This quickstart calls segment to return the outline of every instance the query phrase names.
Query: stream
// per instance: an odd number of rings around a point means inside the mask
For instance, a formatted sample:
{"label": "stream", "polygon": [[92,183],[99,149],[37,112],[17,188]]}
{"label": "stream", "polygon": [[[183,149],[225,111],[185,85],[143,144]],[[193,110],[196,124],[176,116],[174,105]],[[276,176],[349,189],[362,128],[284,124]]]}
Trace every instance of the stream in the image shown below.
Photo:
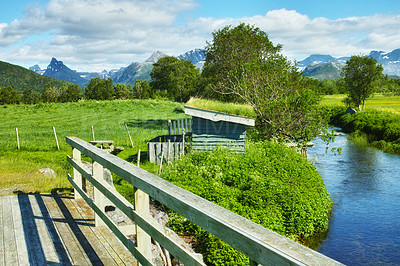
{"label": "stream", "polygon": [[336,156],[331,152],[325,153],[326,145],[319,139],[314,140],[316,146],[308,149],[308,159],[313,163],[323,179],[334,204],[327,237],[320,244],[318,251],[342,263],[349,265],[400,265],[400,156],[388,154],[369,147],[361,147],[354,144],[344,134],[337,137],[332,146],[343,147],[342,153]]}

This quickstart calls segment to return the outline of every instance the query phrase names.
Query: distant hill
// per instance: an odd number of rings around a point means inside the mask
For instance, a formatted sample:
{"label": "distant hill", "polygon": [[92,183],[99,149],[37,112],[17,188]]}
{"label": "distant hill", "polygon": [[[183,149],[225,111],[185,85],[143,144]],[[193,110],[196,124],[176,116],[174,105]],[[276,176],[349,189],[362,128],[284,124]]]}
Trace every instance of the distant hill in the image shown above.
{"label": "distant hill", "polygon": [[[153,64],[157,62],[160,58],[169,56],[159,51],[154,53],[147,59],[143,62],[132,62],[128,67],[122,67],[118,70],[115,70],[99,72],[77,72],[68,68],[63,62],[53,58],[45,71],[37,65],[31,67],[30,69],[34,72],[55,78],[69,81],[78,85],[83,86],[93,78],[95,77],[104,78],[112,78],[114,83],[127,84],[135,84],[136,80],[145,80],[150,81],[151,77],[150,76],[153,68]],[[194,49],[176,57],[178,58],[190,61],[198,68],[202,70],[205,60],[205,54],[203,49]]]}
{"label": "distant hill", "polygon": [[68,81],[72,83],[77,84],[82,87],[84,87],[87,80],[81,77],[81,75],[75,71],[72,70],[63,64],[63,62],[58,60],[54,58],[52,58],[52,59],[46,70],[42,76],[46,76],[62,80]]}
{"label": "distant hill", "polygon": [[42,92],[46,84],[50,83],[54,86],[59,87],[70,84],[72,83],[66,81],[60,80],[45,76],[42,76],[34,72],[23,67],[0,61],[0,87],[10,86],[14,89],[18,91],[22,91],[26,89],[32,89],[39,92]]}
{"label": "distant hill", "polygon": [[135,85],[136,80],[145,80],[150,81],[150,75],[153,68],[153,64],[157,62],[161,58],[168,56],[161,52],[157,51],[151,55],[148,59],[141,63],[135,62],[132,63],[127,67],[122,68],[116,72],[110,75],[114,83],[129,84]]}
{"label": "distant hill", "polygon": [[345,64],[337,62],[329,62],[327,63],[311,64],[304,69],[303,72],[305,76],[310,77],[321,80],[327,79],[332,80],[336,80],[340,78],[341,73],[342,69],[345,65]]}
{"label": "distant hill", "polygon": [[[314,54],[301,61],[296,65],[306,76],[315,78],[320,79],[324,79],[327,77],[332,77],[329,79],[335,79],[339,78],[341,70],[347,61],[351,57],[342,57],[336,58],[329,55],[324,55]],[[368,56],[377,60],[377,62],[383,66],[383,73],[391,77],[400,77],[400,49],[397,49],[390,52],[386,53],[382,51],[371,51]]]}

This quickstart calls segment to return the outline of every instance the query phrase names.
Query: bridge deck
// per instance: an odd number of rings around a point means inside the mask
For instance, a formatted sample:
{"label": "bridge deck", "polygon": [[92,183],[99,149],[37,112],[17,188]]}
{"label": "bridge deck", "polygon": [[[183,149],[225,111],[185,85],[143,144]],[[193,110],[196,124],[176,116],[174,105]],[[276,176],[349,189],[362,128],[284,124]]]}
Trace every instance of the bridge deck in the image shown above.
{"label": "bridge deck", "polygon": [[72,197],[64,196],[54,193],[50,194],[26,194],[14,196],[0,196],[0,266],[7,265],[106,265],[137,265],[136,261],[130,253],[107,227],[94,227],[94,214],[88,205],[82,200],[75,201]]}

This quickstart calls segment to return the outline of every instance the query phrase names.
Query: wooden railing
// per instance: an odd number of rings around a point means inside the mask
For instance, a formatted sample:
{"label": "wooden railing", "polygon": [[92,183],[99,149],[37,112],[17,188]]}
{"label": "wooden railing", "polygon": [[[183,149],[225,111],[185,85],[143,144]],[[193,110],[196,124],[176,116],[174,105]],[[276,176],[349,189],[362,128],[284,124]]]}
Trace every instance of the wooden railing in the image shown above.
{"label": "wooden railing", "polygon": [[[96,225],[106,224],[111,229],[142,265],[151,265],[151,237],[185,265],[203,265],[202,261],[173,240],[149,214],[149,196],[198,225],[207,231],[224,241],[250,258],[251,265],[338,265],[339,263],[317,252],[307,248],[295,242],[257,224],[166,181],[140,168],[90,144],[76,137],[67,137],[66,141],[73,147],[73,158],[67,157],[74,169],[74,177],[69,176],[69,181],[74,185],[76,197],[83,197],[95,212]],[[137,224],[137,234],[136,245],[132,243],[108,217],[105,213],[105,197]],[[103,167],[108,169],[134,186],[136,190],[135,195],[135,204],[134,208],[106,183],[102,179]],[[93,160],[93,168],[92,173],[86,172],[82,166],[81,159],[81,152]],[[94,185],[94,199],[90,198],[84,191],[85,178]]]}

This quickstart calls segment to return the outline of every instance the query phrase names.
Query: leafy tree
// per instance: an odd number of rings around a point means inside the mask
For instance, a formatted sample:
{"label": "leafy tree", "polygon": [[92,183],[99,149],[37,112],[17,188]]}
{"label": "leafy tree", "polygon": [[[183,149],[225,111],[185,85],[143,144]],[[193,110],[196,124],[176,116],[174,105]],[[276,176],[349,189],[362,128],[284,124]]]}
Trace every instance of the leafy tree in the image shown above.
{"label": "leafy tree", "polygon": [[149,99],[151,90],[150,89],[150,84],[145,80],[137,80],[133,89],[133,92],[134,98],[141,99]]}
{"label": "leafy tree", "polygon": [[325,126],[318,114],[319,96],[310,88],[310,84],[304,76],[298,72],[297,68],[280,53],[281,45],[274,45],[268,38],[267,34],[256,27],[242,23],[236,27],[228,26],[213,33],[213,42],[206,45],[206,61],[202,75],[210,81],[213,89],[221,94],[238,97],[253,107],[256,113],[259,132],[267,138],[290,139],[294,141],[306,141],[317,134]]}
{"label": "leafy tree", "polygon": [[168,99],[169,98],[178,101],[182,102],[186,102],[195,92],[195,87],[196,81],[200,75],[200,71],[190,62],[183,59],[178,59],[174,57],[164,57],[160,59],[155,63],[151,75],[151,81],[150,85],[153,90],[157,92],[161,92],[166,89]]}
{"label": "leafy tree", "polygon": [[41,94],[38,92],[30,88],[23,91],[22,96],[22,101],[26,104],[34,104],[39,103],[41,98]]}
{"label": "leafy tree", "polygon": [[45,89],[43,90],[42,97],[43,102],[57,102],[59,94],[59,92],[57,88],[53,86],[49,83],[45,85]]}
{"label": "leafy tree", "polygon": [[346,87],[347,87],[348,93],[349,102],[353,103],[358,106],[359,110],[364,110],[365,104],[365,100],[371,96],[374,93],[375,87],[378,81],[382,76],[383,67],[377,63],[375,59],[365,56],[352,56],[347,62],[345,67],[343,68],[342,73]]}
{"label": "leafy tree", "polygon": [[0,88],[0,105],[11,104],[16,104],[20,101],[18,93],[10,86],[6,86],[8,87],[4,87]]}
{"label": "leafy tree", "polygon": [[119,83],[115,86],[114,91],[114,97],[117,99],[127,99],[131,98],[132,94],[131,85],[119,84]]}
{"label": "leafy tree", "polygon": [[60,92],[59,99],[60,102],[77,102],[80,98],[81,97],[80,88],[77,84],[70,84],[70,85],[62,87]]}
{"label": "leafy tree", "polygon": [[114,91],[113,86],[113,82],[111,78],[105,79],[101,79],[98,77],[96,77],[87,83],[87,87],[85,90],[85,95],[86,99],[101,100],[111,100],[113,97]]}

